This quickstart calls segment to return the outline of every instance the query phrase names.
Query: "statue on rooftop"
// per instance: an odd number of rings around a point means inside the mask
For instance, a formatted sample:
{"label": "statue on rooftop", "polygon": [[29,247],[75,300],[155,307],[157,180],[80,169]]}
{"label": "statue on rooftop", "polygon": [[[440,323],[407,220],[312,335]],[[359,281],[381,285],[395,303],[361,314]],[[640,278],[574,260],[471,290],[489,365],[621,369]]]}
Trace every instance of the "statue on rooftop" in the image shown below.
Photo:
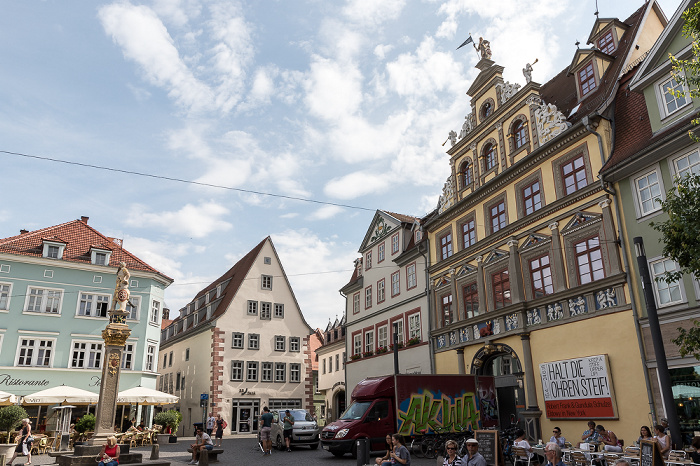
{"label": "statue on rooftop", "polygon": [[523,73],[525,77],[526,81],[526,83],[530,83],[532,81],[532,77],[533,65],[537,63],[538,59],[534,59],[536,60],[531,64],[527,62],[524,69],[523,68]]}
{"label": "statue on rooftop", "polygon": [[482,59],[491,59],[492,53],[490,47],[490,42],[487,40],[483,39],[483,37],[480,37],[479,42],[477,49],[480,53]]}

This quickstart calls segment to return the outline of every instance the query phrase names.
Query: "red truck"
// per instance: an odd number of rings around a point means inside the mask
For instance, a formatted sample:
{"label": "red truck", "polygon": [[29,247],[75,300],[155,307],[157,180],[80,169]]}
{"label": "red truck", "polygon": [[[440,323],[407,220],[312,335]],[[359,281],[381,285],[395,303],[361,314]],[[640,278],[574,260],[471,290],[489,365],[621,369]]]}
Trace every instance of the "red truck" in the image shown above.
{"label": "red truck", "polygon": [[352,403],[339,419],[325,426],[321,434],[321,446],[337,457],[349,453],[356,457],[356,439],[370,439],[370,451],[384,450],[386,434],[398,433],[407,436],[429,432],[437,428],[449,428],[453,430],[470,429],[475,430],[498,426],[498,418],[496,392],[493,377],[470,375],[412,375],[408,374],[366,378],[354,388],[351,396]]}

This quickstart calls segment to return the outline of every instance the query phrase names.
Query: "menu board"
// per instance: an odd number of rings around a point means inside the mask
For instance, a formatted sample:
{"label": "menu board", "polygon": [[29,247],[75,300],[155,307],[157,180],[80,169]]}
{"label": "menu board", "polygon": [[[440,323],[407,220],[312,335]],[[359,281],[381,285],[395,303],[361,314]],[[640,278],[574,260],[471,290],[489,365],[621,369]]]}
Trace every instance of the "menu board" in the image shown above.
{"label": "menu board", "polygon": [[657,442],[653,441],[645,440],[640,441],[640,466],[662,466],[665,464],[663,459]]}
{"label": "menu board", "polygon": [[494,430],[477,430],[474,437],[479,443],[479,452],[485,459],[487,466],[500,466],[504,464],[503,461],[502,450],[498,436],[498,431]]}

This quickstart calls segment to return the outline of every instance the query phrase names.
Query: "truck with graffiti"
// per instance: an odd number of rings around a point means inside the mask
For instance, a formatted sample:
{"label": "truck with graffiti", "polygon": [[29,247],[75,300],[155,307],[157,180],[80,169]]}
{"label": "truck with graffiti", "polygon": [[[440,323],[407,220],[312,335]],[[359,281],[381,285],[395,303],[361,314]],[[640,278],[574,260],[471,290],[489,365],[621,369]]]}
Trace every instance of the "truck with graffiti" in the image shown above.
{"label": "truck with graffiti", "polygon": [[356,439],[369,439],[371,451],[383,450],[386,434],[398,433],[408,436],[446,429],[457,431],[467,429],[475,430],[496,427],[498,423],[497,401],[493,377],[470,375],[402,375],[365,378],[352,391],[350,405],[339,419],[325,426],[321,435],[321,443],[324,449],[338,457],[348,453],[356,457]]}

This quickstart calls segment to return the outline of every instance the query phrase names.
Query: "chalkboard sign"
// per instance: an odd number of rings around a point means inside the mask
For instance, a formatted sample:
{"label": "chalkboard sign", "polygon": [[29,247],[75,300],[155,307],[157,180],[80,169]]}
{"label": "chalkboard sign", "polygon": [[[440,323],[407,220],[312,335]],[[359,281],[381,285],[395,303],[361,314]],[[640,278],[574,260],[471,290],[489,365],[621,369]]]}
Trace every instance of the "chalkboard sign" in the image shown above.
{"label": "chalkboard sign", "polygon": [[665,464],[660,451],[658,443],[653,441],[645,440],[640,441],[640,466],[662,466]]}
{"label": "chalkboard sign", "polygon": [[499,443],[498,431],[492,430],[477,430],[475,433],[475,438],[479,443],[479,452],[485,459],[487,466],[499,466],[504,465],[502,448],[500,442]]}

